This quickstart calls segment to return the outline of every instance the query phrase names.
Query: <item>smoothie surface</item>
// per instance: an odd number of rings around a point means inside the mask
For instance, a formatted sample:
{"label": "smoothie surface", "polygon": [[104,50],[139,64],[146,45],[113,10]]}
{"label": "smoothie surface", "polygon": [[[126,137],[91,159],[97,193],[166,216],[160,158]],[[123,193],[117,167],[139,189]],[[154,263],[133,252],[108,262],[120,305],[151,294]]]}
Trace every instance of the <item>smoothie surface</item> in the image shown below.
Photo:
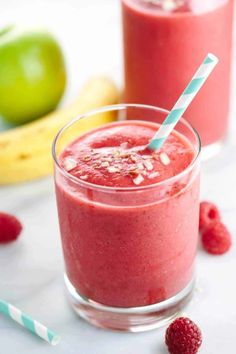
{"label": "smoothie surface", "polygon": [[209,0],[205,1],[197,0],[122,0],[128,5],[137,7],[137,9],[151,11],[149,12],[166,13],[181,13],[190,12],[196,14],[214,10],[218,7],[223,6],[227,0]]}
{"label": "smoothie surface", "polygon": [[158,129],[159,125],[147,122],[130,121],[110,124],[84,134],[67,146],[60,156],[60,163],[62,167],[79,180],[102,186],[123,188],[150,185],[165,180],[178,174],[188,167],[194,159],[196,153],[192,145],[180,134],[176,132],[171,134],[161,149],[153,153],[145,148]]}

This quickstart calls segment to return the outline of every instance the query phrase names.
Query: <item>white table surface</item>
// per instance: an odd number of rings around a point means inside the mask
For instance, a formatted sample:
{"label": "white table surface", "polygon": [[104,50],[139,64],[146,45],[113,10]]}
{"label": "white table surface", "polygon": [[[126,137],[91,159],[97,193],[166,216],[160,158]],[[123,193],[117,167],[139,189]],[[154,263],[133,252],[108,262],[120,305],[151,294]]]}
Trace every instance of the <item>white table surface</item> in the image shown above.
{"label": "white table surface", "polygon": [[[42,354],[162,354],[166,353],[163,343],[165,328],[141,334],[127,334],[97,329],[77,317],[69,307],[64,294],[63,274],[63,266],[52,178],[22,185],[0,188],[0,210],[16,214],[24,224],[24,231],[20,240],[10,245],[0,247],[0,296],[14,304],[49,326],[62,336],[62,342],[54,348],[34,336],[0,315],[0,354]],[[45,24],[56,34],[62,43],[66,54],[70,78],[65,101],[73,97],[88,77],[97,74],[105,73],[114,78],[119,85],[122,81],[121,40],[119,4],[118,0],[37,0],[1,0],[0,24],[17,22]],[[200,352],[206,354],[235,354],[236,308],[236,246],[227,255],[219,257],[209,256],[200,249],[198,253],[197,287],[194,299],[184,312],[200,325],[203,333],[203,344]],[[231,111],[232,122],[229,139],[224,149],[218,158],[203,165],[202,182],[202,198],[214,201],[219,205],[225,222],[235,238],[236,233],[236,139],[235,108]]]}

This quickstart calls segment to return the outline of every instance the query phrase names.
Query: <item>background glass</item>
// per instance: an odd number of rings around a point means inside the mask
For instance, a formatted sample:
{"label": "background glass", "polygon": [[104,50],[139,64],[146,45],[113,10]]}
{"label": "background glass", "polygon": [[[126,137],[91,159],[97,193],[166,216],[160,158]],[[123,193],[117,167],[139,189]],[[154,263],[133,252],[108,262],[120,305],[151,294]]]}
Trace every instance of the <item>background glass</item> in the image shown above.
{"label": "background glass", "polygon": [[203,157],[210,157],[218,152],[226,136],[228,124],[230,92],[232,48],[233,0],[210,0],[174,1],[172,10],[164,6],[167,1],[157,1],[154,5],[154,1],[134,0],[122,0],[125,86],[124,99],[127,103],[149,104],[169,109],[171,109],[186,86],[199,65],[207,54],[212,51],[219,59],[219,64],[213,74],[205,84],[186,112],[185,117],[199,132],[204,147]]}

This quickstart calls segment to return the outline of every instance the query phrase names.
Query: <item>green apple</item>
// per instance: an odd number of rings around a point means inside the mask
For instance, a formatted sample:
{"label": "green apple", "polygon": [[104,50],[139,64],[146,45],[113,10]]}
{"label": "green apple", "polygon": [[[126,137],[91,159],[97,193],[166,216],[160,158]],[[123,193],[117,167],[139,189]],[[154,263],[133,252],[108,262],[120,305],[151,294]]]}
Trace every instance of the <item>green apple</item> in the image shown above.
{"label": "green apple", "polygon": [[0,115],[8,121],[12,123],[19,124],[25,123],[40,117],[53,110],[59,102],[64,92],[66,81],[66,73],[64,59],[60,46],[51,34],[42,29],[26,29],[15,26],[0,30]]}

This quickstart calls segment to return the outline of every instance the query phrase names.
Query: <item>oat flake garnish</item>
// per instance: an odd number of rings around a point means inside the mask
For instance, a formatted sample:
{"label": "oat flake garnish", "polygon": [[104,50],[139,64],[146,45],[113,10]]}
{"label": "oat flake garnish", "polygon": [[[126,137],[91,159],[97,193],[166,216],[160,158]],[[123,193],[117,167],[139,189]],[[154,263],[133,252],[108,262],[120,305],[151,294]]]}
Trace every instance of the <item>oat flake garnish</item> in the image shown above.
{"label": "oat flake garnish", "polygon": [[77,162],[73,159],[69,157],[68,157],[64,159],[63,164],[64,167],[66,171],[69,171],[73,169],[77,166]]}
{"label": "oat flake garnish", "polygon": [[160,159],[163,165],[167,165],[166,166],[170,164],[170,160],[168,156],[165,152],[162,152],[160,155]]}
{"label": "oat flake garnish", "polygon": [[83,157],[83,160],[86,161],[90,161],[92,159],[90,155],[87,155]]}
{"label": "oat flake garnish", "polygon": [[152,179],[158,177],[159,175],[159,173],[157,172],[151,172],[153,173],[149,174],[148,178]]}
{"label": "oat flake garnish", "polygon": [[129,170],[129,174],[132,176],[137,176],[139,173],[137,169],[136,168],[133,170]]}
{"label": "oat flake garnish", "polygon": [[84,175],[79,177],[81,178],[79,179],[86,180],[88,179],[88,175]]}
{"label": "oat flake garnish", "polygon": [[101,163],[97,163],[99,162],[95,163],[91,166],[96,169],[101,167]]}
{"label": "oat flake garnish", "polygon": [[153,163],[152,165],[151,161],[147,160],[146,159],[143,163],[146,168],[148,171],[152,171],[153,169]]}
{"label": "oat flake garnish", "polygon": [[111,166],[107,168],[108,172],[110,173],[114,173],[119,172],[119,169],[113,166]]}
{"label": "oat flake garnish", "polygon": [[134,179],[133,180],[134,184],[137,185],[141,184],[144,180],[143,176],[140,174]]}
{"label": "oat flake garnish", "polygon": [[132,154],[130,158],[132,162],[137,162],[137,158],[133,155]]}
{"label": "oat flake garnish", "polygon": [[144,168],[143,163],[140,162],[137,164],[137,168],[140,170],[144,170]]}
{"label": "oat flake garnish", "polygon": [[119,155],[120,157],[120,151],[118,150],[114,150],[113,153],[113,155],[118,157]]}
{"label": "oat flake garnish", "polygon": [[108,156],[107,157],[103,157],[100,159],[104,162],[112,162],[112,157]]}
{"label": "oat flake garnish", "polygon": [[108,161],[105,161],[101,163],[101,167],[106,167],[110,166],[110,165]]}

